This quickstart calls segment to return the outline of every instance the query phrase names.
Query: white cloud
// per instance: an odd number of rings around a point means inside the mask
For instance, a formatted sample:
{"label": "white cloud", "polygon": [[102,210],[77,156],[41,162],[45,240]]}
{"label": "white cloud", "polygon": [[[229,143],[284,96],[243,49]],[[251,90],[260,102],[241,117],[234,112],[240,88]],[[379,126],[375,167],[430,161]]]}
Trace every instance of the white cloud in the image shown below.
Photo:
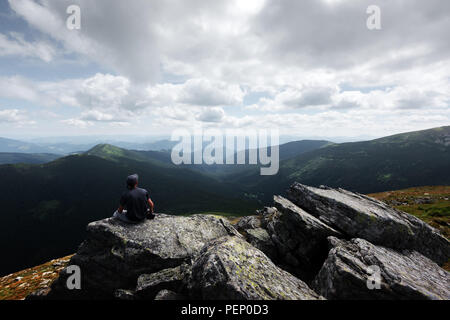
{"label": "white cloud", "polygon": [[36,85],[34,82],[22,77],[18,76],[14,76],[12,77],[0,77],[0,97],[5,98],[20,99],[30,101],[36,101],[40,98],[36,89]]}
{"label": "white cloud", "polygon": [[130,84],[129,80],[120,76],[115,76],[108,74],[97,74],[94,76],[82,81],[76,89],[75,87],[75,96],[78,105],[90,108],[96,107],[107,108],[121,106],[125,97],[129,95]]}
{"label": "white cloud", "polygon": [[80,117],[80,120],[87,121],[88,121],[111,122],[117,120],[114,115],[115,114],[102,112],[98,110],[88,110],[90,111],[83,112]]}
{"label": "white cloud", "polygon": [[238,85],[230,84],[220,81],[213,81],[206,79],[199,79],[192,79],[180,84],[166,84],[151,86],[147,88],[148,97],[152,105],[165,106],[180,104],[195,106],[237,106],[242,104],[245,93]]}
{"label": "white cloud", "polygon": [[67,119],[59,121],[61,122],[61,123],[79,128],[83,129],[94,125],[94,123],[90,121],[80,120],[81,119],[70,118],[72,119]]}
{"label": "white cloud", "polygon": [[2,109],[4,110],[0,110],[0,123],[5,124],[13,124],[19,126],[19,127],[25,125],[31,125],[35,123],[35,121],[29,119],[28,115],[24,111],[17,109]]}
{"label": "white cloud", "polygon": [[23,35],[13,32],[7,36],[0,33],[0,56],[17,56],[37,58],[47,62],[51,62],[56,54],[56,50],[53,46],[46,42],[41,41],[37,41],[29,42],[24,39]]}
{"label": "white cloud", "polygon": [[241,105],[244,96],[244,93],[238,85],[229,84],[222,82],[215,81],[215,82],[204,79],[189,79],[183,86],[179,101],[182,103],[193,105],[207,106],[230,105]]}
{"label": "white cloud", "polygon": [[[144,122],[165,131],[178,126],[209,125],[237,127],[277,125],[299,133],[322,131],[338,134],[361,132],[374,133],[400,131],[449,123],[450,45],[445,41],[450,24],[448,17],[450,2],[410,0],[406,6],[402,1],[381,0],[383,29],[378,32],[368,32],[365,23],[369,0],[355,1],[307,0],[195,1],[138,0],[126,2],[119,0],[78,0],[82,13],[82,30],[70,31],[65,27],[66,9],[72,0],[49,1],[9,0],[11,8],[33,28],[54,41],[67,52],[102,66],[86,78],[70,78],[70,73],[60,78],[65,80],[32,81],[24,76],[0,77],[0,97],[30,101],[37,106],[57,107],[62,106],[78,108],[78,115],[65,116],[65,123],[81,127],[130,125],[145,128]],[[0,35],[0,56],[15,55],[53,61],[59,56],[54,48],[39,40],[26,41],[19,34]]]}
{"label": "white cloud", "polygon": [[122,106],[130,90],[129,80],[123,77],[99,73],[87,79],[71,79],[53,82],[45,81],[34,81],[20,76],[6,77],[0,77],[0,97],[27,100],[43,106],[53,106],[64,105],[75,106],[89,109],[95,107],[106,108]]}

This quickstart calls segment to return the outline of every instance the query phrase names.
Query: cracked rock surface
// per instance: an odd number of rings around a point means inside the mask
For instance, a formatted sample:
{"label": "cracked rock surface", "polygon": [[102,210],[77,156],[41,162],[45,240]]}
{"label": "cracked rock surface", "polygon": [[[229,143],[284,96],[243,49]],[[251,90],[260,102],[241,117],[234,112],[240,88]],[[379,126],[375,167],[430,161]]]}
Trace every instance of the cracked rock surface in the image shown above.
{"label": "cracked rock surface", "polygon": [[209,299],[254,300],[311,300],[322,299],[319,295],[309,288],[304,282],[278,267],[263,253],[242,239],[235,237],[225,237],[214,241],[204,248],[200,256],[193,266],[191,276],[188,280],[188,287],[193,299]]}
{"label": "cracked rock surface", "polygon": [[[405,250],[401,253],[389,248],[374,245],[363,239],[354,239],[347,241],[330,237],[331,250],[314,283],[314,287],[324,296],[329,299],[382,299],[386,300],[399,299],[419,299],[446,300],[450,299],[450,274],[441,268],[434,262],[417,252]],[[375,287],[375,281],[379,282],[379,287]],[[379,271],[379,276],[375,273]]]}
{"label": "cracked rock surface", "polygon": [[156,219],[133,225],[126,224],[114,218],[110,218],[89,224],[87,228],[87,237],[69,263],[80,267],[82,288],[78,290],[67,290],[65,283],[68,276],[65,271],[61,272],[60,278],[53,285],[49,297],[60,298],[112,298],[116,289],[124,289],[135,288],[139,275],[155,273],[164,269],[177,267],[184,263],[189,263],[200,251],[205,244],[214,239],[229,235],[239,235],[237,231],[225,220],[205,215],[196,215],[188,217],[159,215]]}
{"label": "cracked rock surface", "polygon": [[[341,189],[308,187],[294,182],[289,191],[288,198],[274,196],[273,207],[265,207],[254,215],[241,218],[234,227],[224,219],[209,215],[175,216],[160,214],[154,219],[131,225],[112,218],[94,222],[88,225],[86,239],[50,288],[38,292],[29,298],[50,299],[115,299],[128,300],[151,299],[162,300],[185,299],[279,300],[356,299],[450,299],[450,274],[438,266],[448,261],[450,249],[449,241],[435,229],[409,214],[396,210],[377,200]],[[81,290],[68,290],[66,284],[73,278],[67,271],[75,265],[81,272]]]}
{"label": "cracked rock surface", "polygon": [[303,209],[331,227],[342,232],[350,238],[363,238],[375,244],[401,250],[408,249],[417,251],[439,264],[447,262],[450,257],[450,243],[440,232],[419,219],[407,213],[397,210],[378,200],[356,193],[341,189],[335,189],[326,187],[316,188],[303,185],[295,182],[288,191],[290,200]]}

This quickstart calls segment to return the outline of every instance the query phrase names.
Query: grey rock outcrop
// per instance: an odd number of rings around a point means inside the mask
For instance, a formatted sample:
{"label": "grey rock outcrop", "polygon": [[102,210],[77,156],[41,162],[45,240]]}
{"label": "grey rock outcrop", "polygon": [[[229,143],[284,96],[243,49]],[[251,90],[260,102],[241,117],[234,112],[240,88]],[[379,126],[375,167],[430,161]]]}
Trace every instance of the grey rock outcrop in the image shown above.
{"label": "grey rock outcrop", "polygon": [[288,270],[297,275],[302,279],[311,280],[317,273],[326,257],[328,252],[328,246],[327,237],[331,236],[342,237],[342,234],[330,227],[281,196],[274,196],[274,203],[277,210],[272,216],[267,225],[267,229],[273,242],[276,244],[281,262],[285,265]]}
{"label": "grey rock outcrop", "polygon": [[113,297],[115,289],[134,289],[140,275],[154,273],[165,269],[172,268],[191,262],[205,244],[214,239],[229,235],[241,236],[226,220],[204,215],[197,215],[186,217],[163,215],[159,215],[156,219],[133,225],[128,225],[116,219],[111,218],[91,223],[87,228],[87,237],[69,263],[80,267],[82,288],[78,290],[66,290],[66,280],[69,276],[64,270],[53,285],[48,298],[79,298],[86,299],[109,298]]}
{"label": "grey rock outcrop", "polygon": [[274,207],[267,207],[259,211],[257,216],[250,216],[242,218],[237,225],[238,230],[243,234],[248,242],[265,253],[269,258],[284,269],[306,281],[312,280],[319,270],[327,256],[328,252],[328,246],[327,237],[331,236],[342,237],[342,234],[300,208],[287,199],[280,196],[274,196]]}
{"label": "grey rock outcrop", "polygon": [[167,291],[166,289],[159,291],[154,300],[185,300],[186,298],[186,297],[178,293],[168,290]]}
{"label": "grey rock outcrop", "polygon": [[135,300],[137,299],[133,290],[118,289],[114,291],[114,297],[119,300]]}
{"label": "grey rock outcrop", "polygon": [[237,300],[286,299],[313,300],[322,298],[308,287],[304,282],[276,266],[266,255],[243,240],[236,237],[225,237],[213,241],[203,249],[201,255],[193,265],[191,275],[188,280],[187,286],[192,298],[197,299],[208,299],[221,300],[226,299]]}
{"label": "grey rock outcrop", "polygon": [[279,261],[279,252],[277,249],[275,244],[269,234],[267,230],[262,228],[256,228],[254,229],[250,229],[246,230],[246,240],[256,248],[260,250],[266,254],[272,261]]}
{"label": "grey rock outcrop", "polygon": [[350,238],[363,238],[374,244],[397,249],[411,249],[421,253],[439,264],[447,262],[450,257],[450,242],[435,229],[412,215],[395,209],[380,201],[366,196],[341,189],[334,189],[326,187],[316,188],[294,183],[290,188],[288,192],[291,201],[326,224],[342,232]]}
{"label": "grey rock outcrop", "polygon": [[185,272],[183,266],[179,266],[174,268],[166,269],[150,274],[144,274],[139,277],[137,282],[136,293],[140,298],[145,299],[154,299],[157,294],[162,290],[170,290],[175,292],[179,292],[181,288],[184,277]]}
{"label": "grey rock outcrop", "polygon": [[240,219],[236,226],[237,230],[244,236],[247,241],[255,247],[263,252],[273,261],[277,261],[277,249],[270,236],[268,232],[265,228],[267,227],[267,223],[264,219],[267,217],[262,210],[259,215],[246,216]]}
{"label": "grey rock outcrop", "polygon": [[[398,299],[450,299],[450,274],[426,257],[414,251],[405,250],[401,253],[389,248],[374,245],[363,239],[352,239],[351,241],[339,240],[330,236],[330,243],[333,248],[330,251],[328,257],[316,278],[314,285],[318,292],[329,299],[383,299],[387,300]],[[378,280],[379,286],[374,286]],[[375,273],[379,271],[379,276]]]}
{"label": "grey rock outcrop", "polygon": [[261,216],[256,216],[254,215],[250,216],[243,216],[235,226],[237,230],[241,232],[246,230],[260,228],[262,225]]}
{"label": "grey rock outcrop", "polygon": [[[450,249],[449,241],[433,228],[409,214],[396,210],[377,200],[341,189],[315,188],[294,183],[289,190],[289,200],[280,196],[274,196],[274,207],[265,207],[255,215],[242,218],[234,227],[224,219],[208,215],[195,215],[187,217],[160,214],[154,219],[131,225],[112,218],[88,224],[86,238],[70,261],[69,266],[79,266],[81,273],[81,290],[69,290],[65,285],[70,276],[64,269],[50,289],[44,288],[29,296],[28,299],[113,299],[130,300],[149,299],[163,300],[196,299],[353,299],[450,299],[450,274],[437,265],[448,261]],[[378,269],[380,277],[372,290],[367,282],[376,279]]]}

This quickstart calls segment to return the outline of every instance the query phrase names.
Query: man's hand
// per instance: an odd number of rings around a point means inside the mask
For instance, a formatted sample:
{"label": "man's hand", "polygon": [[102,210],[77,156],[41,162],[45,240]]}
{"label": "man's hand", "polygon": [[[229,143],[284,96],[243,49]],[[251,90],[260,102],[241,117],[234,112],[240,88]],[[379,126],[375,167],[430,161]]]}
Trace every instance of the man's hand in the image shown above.
{"label": "man's hand", "polygon": [[149,207],[150,209],[150,213],[153,214],[154,212],[154,204],[150,198],[148,200]]}
{"label": "man's hand", "polygon": [[121,205],[120,205],[117,211],[121,214],[123,213],[124,207]]}

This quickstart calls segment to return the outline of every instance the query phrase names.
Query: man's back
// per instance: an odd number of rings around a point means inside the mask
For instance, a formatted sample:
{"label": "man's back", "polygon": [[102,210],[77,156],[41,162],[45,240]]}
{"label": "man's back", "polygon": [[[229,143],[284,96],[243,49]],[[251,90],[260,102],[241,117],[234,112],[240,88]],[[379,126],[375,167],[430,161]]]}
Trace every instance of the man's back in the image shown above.
{"label": "man's back", "polygon": [[126,215],[129,220],[136,221],[140,221],[145,219],[147,212],[149,208],[148,202],[149,196],[147,190],[140,188],[134,188],[123,193],[120,202],[121,206],[125,208],[127,211]]}

